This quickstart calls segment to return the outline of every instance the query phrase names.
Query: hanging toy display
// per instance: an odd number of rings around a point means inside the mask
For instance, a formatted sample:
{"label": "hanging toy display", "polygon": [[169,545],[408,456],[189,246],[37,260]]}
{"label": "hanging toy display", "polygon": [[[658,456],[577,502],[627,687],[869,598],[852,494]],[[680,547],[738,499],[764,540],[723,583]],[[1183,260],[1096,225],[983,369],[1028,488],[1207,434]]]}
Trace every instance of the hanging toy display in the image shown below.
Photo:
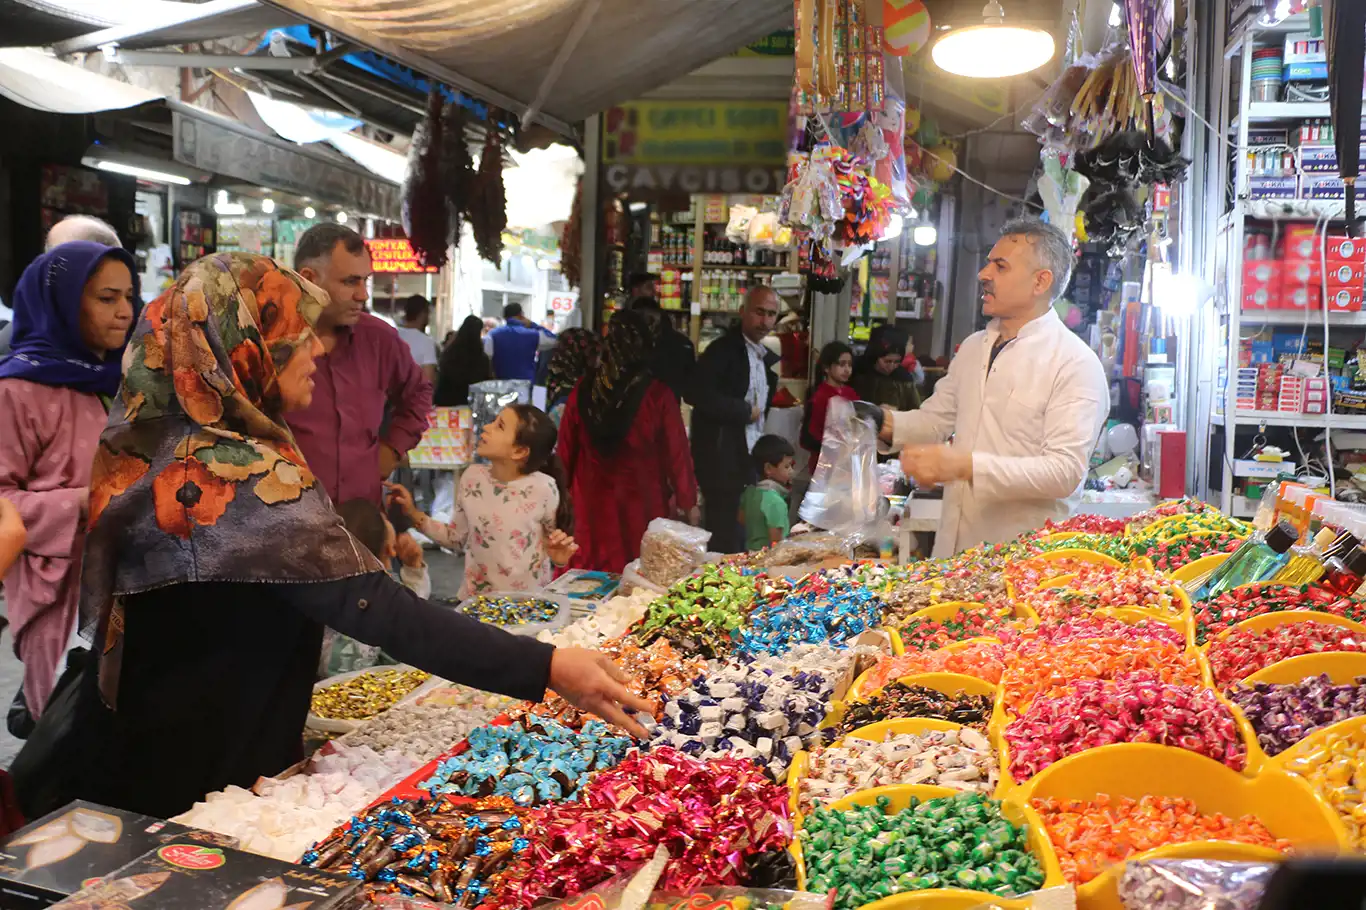
{"label": "hanging toy display", "polygon": [[899,57],[913,56],[927,44],[931,33],[931,17],[922,0],[883,0],[883,14],[884,48],[888,54]]}
{"label": "hanging toy display", "polygon": [[796,45],[796,79],[799,109],[805,113],[853,113],[881,109],[884,95],[883,30],[871,24],[865,10],[865,0],[794,0]]}

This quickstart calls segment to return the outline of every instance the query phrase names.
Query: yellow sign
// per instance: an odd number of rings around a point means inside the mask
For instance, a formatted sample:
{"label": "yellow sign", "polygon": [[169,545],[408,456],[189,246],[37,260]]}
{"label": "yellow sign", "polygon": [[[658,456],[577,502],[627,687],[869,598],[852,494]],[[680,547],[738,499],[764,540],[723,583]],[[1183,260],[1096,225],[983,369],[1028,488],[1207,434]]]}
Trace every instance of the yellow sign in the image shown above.
{"label": "yellow sign", "polygon": [[782,101],[638,101],[611,108],[604,117],[603,150],[606,163],[653,165],[744,165],[767,164],[782,166],[786,161],[788,104]]}

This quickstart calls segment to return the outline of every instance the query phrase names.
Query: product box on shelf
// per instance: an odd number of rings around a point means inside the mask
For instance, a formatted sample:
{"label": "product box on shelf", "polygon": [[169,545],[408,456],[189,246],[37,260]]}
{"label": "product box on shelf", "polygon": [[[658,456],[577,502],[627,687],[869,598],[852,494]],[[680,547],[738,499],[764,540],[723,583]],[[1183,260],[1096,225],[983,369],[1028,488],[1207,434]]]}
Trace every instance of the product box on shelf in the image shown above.
{"label": "product box on shelf", "polygon": [[1348,389],[1335,389],[1332,394],[1333,411],[1360,415],[1366,413],[1366,391],[1355,391]]}
{"label": "product box on shelf", "polygon": [[1326,257],[1330,267],[1335,263],[1341,263],[1366,264],[1366,239],[1349,237],[1341,235],[1329,235],[1327,239]]}
{"label": "product box on shelf", "polygon": [[1304,378],[1294,376],[1283,376],[1280,381],[1277,400],[1277,410],[1282,412],[1299,413],[1303,410],[1304,402]]}
{"label": "product box on shelf", "polygon": [[1316,310],[1321,309],[1322,291],[1320,286],[1316,283],[1307,285],[1296,285],[1284,287],[1280,298],[1280,309],[1291,310]]}
{"label": "product box on shelf", "polygon": [[1271,260],[1252,260],[1244,262],[1242,285],[1243,309],[1274,309],[1279,306],[1282,280],[1282,268],[1279,262]]}
{"label": "product box on shelf", "polygon": [[1366,263],[1360,262],[1329,262],[1325,277],[1329,292],[1346,287],[1360,289],[1363,285],[1363,277],[1366,273]]}
{"label": "product box on shelf", "polygon": [[1320,284],[1323,269],[1316,252],[1312,259],[1287,259],[1281,263],[1282,281],[1283,287],[1288,288]]}
{"label": "product box on shelf", "polygon": [[1361,312],[1363,302],[1363,287],[1359,284],[1354,287],[1342,287],[1335,289],[1330,286],[1327,300],[1327,309],[1331,312]]}
{"label": "product box on shelf", "polygon": [[1319,414],[1326,413],[1330,393],[1327,379],[1323,377],[1313,377],[1305,379],[1304,405],[1303,412],[1311,414]]}
{"label": "product box on shelf", "polygon": [[232,849],[213,847],[181,838],[152,849],[55,906],[88,910],[126,906],[142,910],[244,910],[275,910],[286,907],[306,907],[310,910],[336,910],[349,906],[360,887],[359,880]]}
{"label": "product box on shelf", "polygon": [[1240,343],[1239,362],[1240,367],[1254,366],[1259,364],[1275,362],[1274,346],[1272,341],[1264,339],[1245,339]]}
{"label": "product box on shelf", "polygon": [[1295,176],[1250,176],[1249,181],[1249,198],[1254,200],[1263,199],[1285,199],[1292,200],[1298,198],[1299,188],[1299,179]]}
{"label": "product box on shelf", "polygon": [[1334,175],[1324,175],[1320,176],[1307,175],[1303,176],[1302,195],[1303,199],[1318,200],[1345,200],[1345,185],[1340,176]]}
{"label": "product box on shelf", "polygon": [[78,800],[30,824],[0,842],[0,910],[24,910],[51,906],[80,890],[88,881],[104,876],[174,838],[201,849],[236,845],[235,839],[148,816]]}
{"label": "product box on shelf", "polygon": [[1292,332],[1282,331],[1273,334],[1273,342],[1277,359],[1287,355],[1295,355],[1305,352],[1305,340],[1301,332],[1297,331]]}
{"label": "product box on shelf", "polygon": [[1318,261],[1323,242],[1323,234],[1312,226],[1304,225],[1293,225],[1286,228],[1279,250],[1281,260],[1289,260]]}

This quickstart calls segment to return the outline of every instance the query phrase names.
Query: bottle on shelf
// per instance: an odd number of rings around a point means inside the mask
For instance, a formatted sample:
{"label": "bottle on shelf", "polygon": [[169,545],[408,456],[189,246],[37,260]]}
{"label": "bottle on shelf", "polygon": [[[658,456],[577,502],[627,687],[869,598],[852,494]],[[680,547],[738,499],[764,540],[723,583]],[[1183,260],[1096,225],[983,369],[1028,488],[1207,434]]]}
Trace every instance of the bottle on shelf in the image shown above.
{"label": "bottle on shelf", "polygon": [[1237,586],[1265,580],[1279,572],[1289,559],[1289,551],[1298,538],[1298,533],[1290,521],[1281,521],[1265,533],[1255,532],[1213,573],[1191,599],[1204,600],[1213,598]]}
{"label": "bottle on shelf", "polygon": [[1323,574],[1325,559],[1339,539],[1338,533],[1331,528],[1324,527],[1306,544],[1293,547],[1287,564],[1270,580],[1276,583],[1300,585],[1314,581]]}
{"label": "bottle on shelf", "polygon": [[1359,546],[1343,555],[1330,556],[1324,563],[1324,572],[1318,584],[1343,597],[1350,597],[1357,592],[1366,576],[1366,552]]}

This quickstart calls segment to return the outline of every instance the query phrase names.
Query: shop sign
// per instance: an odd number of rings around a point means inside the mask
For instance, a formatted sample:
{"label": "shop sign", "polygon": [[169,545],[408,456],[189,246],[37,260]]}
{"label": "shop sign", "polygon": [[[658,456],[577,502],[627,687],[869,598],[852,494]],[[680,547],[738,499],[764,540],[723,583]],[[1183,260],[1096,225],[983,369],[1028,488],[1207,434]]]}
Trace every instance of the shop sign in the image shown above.
{"label": "shop sign", "polygon": [[556,313],[567,314],[573,312],[577,303],[578,295],[574,293],[559,293],[551,296],[550,301],[550,307],[552,312]]}
{"label": "shop sign", "polygon": [[604,117],[603,156],[607,163],[691,165],[783,164],[787,151],[788,105],[786,101],[738,101],[637,101],[611,108]]}
{"label": "shop sign", "polygon": [[432,273],[439,272],[438,268],[424,267],[407,238],[375,238],[364,241],[371,255],[372,268],[375,273]]}
{"label": "shop sign", "polygon": [[762,166],[687,166],[656,164],[608,164],[605,169],[606,182],[613,192],[679,192],[691,194],[710,193],[771,195],[780,193],[786,182],[786,168]]}
{"label": "shop sign", "polygon": [[786,29],[773,32],[767,36],[736,51],[733,56],[740,57],[750,57],[795,56],[795,29]]}

